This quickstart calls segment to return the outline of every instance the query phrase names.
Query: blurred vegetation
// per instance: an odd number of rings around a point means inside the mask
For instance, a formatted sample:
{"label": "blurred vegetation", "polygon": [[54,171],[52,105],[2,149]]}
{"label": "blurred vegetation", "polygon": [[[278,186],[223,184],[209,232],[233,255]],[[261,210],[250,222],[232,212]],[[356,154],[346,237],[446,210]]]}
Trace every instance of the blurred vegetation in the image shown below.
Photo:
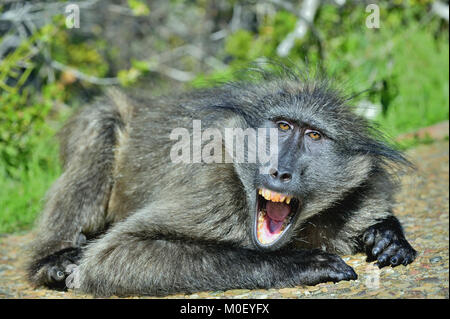
{"label": "blurred vegetation", "polygon": [[[449,64],[448,23],[432,12],[432,1],[423,0],[399,1],[376,1],[380,8],[380,29],[368,29],[365,23],[368,15],[364,1],[346,1],[344,5],[338,5],[333,1],[324,1],[317,10],[313,23],[304,37],[297,39],[286,57],[278,57],[277,50],[280,44],[296,27],[301,1],[208,1],[158,0],[145,2],[140,0],[106,1],[79,1],[81,18],[80,29],[65,27],[65,1],[42,1],[40,7],[27,2],[7,1],[0,5],[0,234],[28,228],[41,208],[43,195],[60,173],[56,133],[66,118],[77,108],[91,101],[107,85],[116,84],[141,93],[163,94],[175,89],[208,86],[218,80],[232,80],[238,70],[257,60],[274,59],[301,66],[318,66],[355,97],[352,103],[361,105],[360,112],[365,113],[364,104],[376,110],[371,116],[389,134],[393,136],[448,119],[449,107]],[[401,147],[408,147],[415,144],[408,141]]]}
{"label": "blurred vegetation", "polygon": [[[307,64],[311,66],[320,64],[326,73],[333,77],[336,83],[341,83],[352,94],[364,93],[353,99],[355,104],[362,100],[369,100],[372,104],[380,106],[381,113],[375,118],[383,128],[393,136],[421,127],[427,126],[448,118],[449,52],[448,31],[442,32],[440,21],[424,17],[424,1],[418,1],[412,6],[388,6],[388,2],[380,5],[382,19],[380,29],[369,29],[365,27],[366,15],[352,7],[322,6],[314,22],[317,27],[319,35],[309,33],[307,37],[296,42],[295,46],[284,60],[288,62],[292,61],[297,65]],[[295,26],[296,16],[289,12],[281,11],[266,20],[257,31],[238,30],[226,39],[224,54],[232,57],[229,67],[221,73],[217,72],[205,78],[231,78],[234,71],[259,57],[277,58],[276,49],[280,42]],[[204,77],[200,77],[193,83],[201,86],[207,82]]]}

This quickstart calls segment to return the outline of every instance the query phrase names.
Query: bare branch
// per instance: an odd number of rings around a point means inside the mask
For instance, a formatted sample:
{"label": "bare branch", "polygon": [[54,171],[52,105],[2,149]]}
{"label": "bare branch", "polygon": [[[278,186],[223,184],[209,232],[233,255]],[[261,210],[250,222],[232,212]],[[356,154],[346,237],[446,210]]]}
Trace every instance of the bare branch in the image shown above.
{"label": "bare branch", "polygon": [[115,77],[111,78],[100,78],[90,75],[88,75],[74,68],[65,65],[56,61],[52,60],[50,64],[52,67],[58,70],[63,71],[67,71],[71,73],[77,78],[85,81],[91,83],[99,85],[111,85],[118,84],[119,82],[118,78]]}
{"label": "bare branch", "polygon": [[160,73],[180,82],[187,82],[193,80],[195,76],[191,73],[189,72],[183,71],[166,66],[162,65],[160,65],[154,70],[150,70]]}
{"label": "bare branch", "polygon": [[277,48],[277,52],[278,56],[283,57],[287,56],[294,45],[295,40],[303,38],[306,34],[309,28],[313,23],[314,17],[318,8],[320,4],[320,0],[303,0],[300,10],[300,17],[296,25],[295,30],[287,35],[285,39],[281,42]]}
{"label": "bare branch", "polygon": [[291,12],[295,14],[295,7],[289,2],[288,2],[281,0],[269,0],[267,1],[287,11]]}
{"label": "bare branch", "polygon": [[449,22],[449,5],[444,3],[440,1],[437,1],[433,3],[432,8],[432,12],[439,16],[448,22]]}

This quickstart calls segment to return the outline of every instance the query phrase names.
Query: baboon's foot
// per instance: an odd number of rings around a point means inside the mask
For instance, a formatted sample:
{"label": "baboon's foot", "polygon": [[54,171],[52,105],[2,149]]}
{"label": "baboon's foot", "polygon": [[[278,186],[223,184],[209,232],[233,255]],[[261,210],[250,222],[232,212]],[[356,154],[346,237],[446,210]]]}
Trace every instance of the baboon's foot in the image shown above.
{"label": "baboon's foot", "polygon": [[36,270],[34,275],[32,275],[37,282],[53,289],[62,290],[66,290],[66,285],[65,281],[68,275],[70,275],[81,256],[81,248],[66,248],[35,262],[31,267]]}
{"label": "baboon's foot", "polygon": [[44,285],[50,288],[58,290],[66,290],[66,278],[73,272],[81,257],[82,250],[81,248],[86,242],[86,238],[82,233],[77,237],[76,247],[65,248],[43,258],[37,260],[29,266],[29,273],[32,281],[39,285]]}

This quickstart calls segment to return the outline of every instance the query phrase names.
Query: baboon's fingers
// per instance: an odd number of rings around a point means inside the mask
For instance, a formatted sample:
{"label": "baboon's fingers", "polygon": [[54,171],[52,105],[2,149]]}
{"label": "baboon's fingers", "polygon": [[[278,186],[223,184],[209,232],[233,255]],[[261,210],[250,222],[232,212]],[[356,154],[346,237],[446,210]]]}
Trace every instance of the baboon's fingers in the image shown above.
{"label": "baboon's fingers", "polygon": [[364,244],[369,247],[371,247],[374,245],[376,232],[375,229],[370,229],[364,234],[363,238]]}
{"label": "baboon's fingers", "polygon": [[[377,264],[379,268],[381,268],[390,264],[391,262],[391,258],[395,256],[400,246],[398,242],[394,242],[385,249],[377,258]],[[401,256],[397,256],[398,259]]]}
{"label": "baboon's fingers", "polygon": [[392,266],[393,267],[397,266],[401,264],[406,265],[413,261],[415,254],[416,253],[412,253],[409,249],[402,247],[390,258],[391,267]]}
{"label": "baboon's fingers", "polygon": [[371,252],[374,257],[376,257],[390,244],[392,239],[388,236],[384,237],[384,236],[376,242]]}
{"label": "baboon's fingers", "polygon": [[377,258],[378,262],[376,264],[381,268],[385,266],[392,265],[390,266],[395,267],[401,264],[406,265],[413,261],[415,257],[416,253],[414,249],[412,249],[409,245],[406,245],[400,241],[395,241],[385,249]]}
{"label": "baboon's fingers", "polygon": [[408,252],[404,258],[403,262],[401,263],[405,266],[409,264],[413,261],[414,261],[415,258],[417,253],[416,252],[412,253],[413,252]]}

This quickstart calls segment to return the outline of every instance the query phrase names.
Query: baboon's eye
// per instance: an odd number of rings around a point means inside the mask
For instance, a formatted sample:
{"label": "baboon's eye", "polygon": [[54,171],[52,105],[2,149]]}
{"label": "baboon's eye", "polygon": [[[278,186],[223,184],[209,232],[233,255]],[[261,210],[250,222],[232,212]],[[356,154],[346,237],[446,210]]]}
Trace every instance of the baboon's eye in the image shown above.
{"label": "baboon's eye", "polygon": [[279,121],[278,123],[277,121],[277,125],[279,129],[283,131],[287,131],[291,129],[291,125],[288,123],[283,121]]}
{"label": "baboon's eye", "polygon": [[305,133],[305,135],[306,135],[312,139],[312,140],[316,141],[321,139],[322,137],[322,136],[319,132],[311,130],[307,130]]}

